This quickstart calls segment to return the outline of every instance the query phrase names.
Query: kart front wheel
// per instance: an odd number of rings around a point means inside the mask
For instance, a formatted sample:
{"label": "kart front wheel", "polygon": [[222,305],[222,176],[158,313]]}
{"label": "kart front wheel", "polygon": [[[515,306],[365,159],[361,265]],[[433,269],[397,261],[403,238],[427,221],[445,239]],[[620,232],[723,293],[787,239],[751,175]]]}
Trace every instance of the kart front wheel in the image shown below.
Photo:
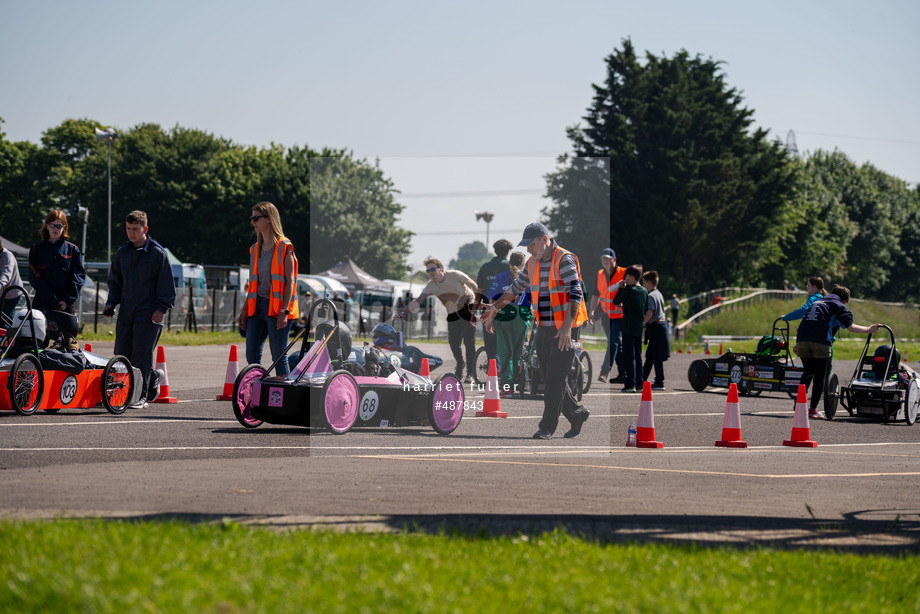
{"label": "kart front wheel", "polygon": [[44,385],[43,371],[37,358],[31,354],[22,354],[15,360],[9,373],[7,384],[11,405],[16,412],[22,415],[30,415],[34,413],[40,404],[43,395]]}
{"label": "kart front wheel", "polygon": [[265,376],[267,371],[259,365],[255,364],[246,367],[240,372],[234,383],[231,403],[234,415],[240,424],[247,428],[255,428],[261,425],[263,421],[253,417],[251,411],[253,406],[252,391],[253,384]]}
{"label": "kart front wheel", "polygon": [[582,390],[583,394],[587,393],[590,389],[593,379],[593,367],[592,362],[588,353],[586,350],[582,350],[579,360],[581,363],[582,369],[584,376],[584,384]]}
{"label": "kart front wheel", "polygon": [[688,379],[691,386],[695,391],[700,392],[704,391],[710,382],[711,373],[708,363],[703,360],[697,360],[690,364],[688,371]]}
{"label": "kart front wheel", "polygon": [[484,385],[487,383],[488,379],[489,359],[484,346],[477,349],[475,353],[475,357],[474,366],[472,374],[474,379],[477,384]]}
{"label": "kart front wheel", "polygon": [[918,408],[920,408],[920,387],[916,378],[910,380],[905,394],[904,409],[904,415],[907,425],[912,425],[917,420]]}
{"label": "kart front wheel", "polygon": [[435,383],[429,404],[429,421],[434,430],[443,436],[449,434],[457,428],[463,416],[465,395],[462,384],[458,378],[452,373],[443,374]]}
{"label": "kart front wheel", "polygon": [[133,368],[125,356],[116,355],[107,362],[100,379],[102,402],[107,411],[113,414],[121,414],[125,412],[132,396],[135,382]]}
{"label": "kart front wheel", "polygon": [[837,407],[839,402],[839,397],[840,389],[838,377],[836,373],[832,373],[827,377],[826,387],[824,393],[824,407],[825,417],[829,420],[833,419],[836,414]]}
{"label": "kart front wheel", "polygon": [[330,375],[323,386],[322,399],[325,422],[329,429],[335,434],[344,434],[351,429],[357,418],[359,407],[359,392],[357,382],[349,372],[343,370],[339,370]]}

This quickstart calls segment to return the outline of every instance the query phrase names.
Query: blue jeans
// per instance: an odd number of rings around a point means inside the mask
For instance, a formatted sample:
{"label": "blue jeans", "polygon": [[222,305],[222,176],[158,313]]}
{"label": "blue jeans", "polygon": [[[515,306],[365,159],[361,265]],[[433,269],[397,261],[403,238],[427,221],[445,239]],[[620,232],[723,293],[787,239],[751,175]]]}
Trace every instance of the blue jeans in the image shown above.
{"label": "blue jeans", "polygon": [[268,298],[258,297],[255,314],[248,317],[246,324],[246,358],[248,364],[261,364],[264,341],[268,338],[273,361],[278,360],[279,356],[283,356],[276,366],[276,375],[287,375],[290,371],[288,359],[284,352],[288,343],[291,321],[288,320],[287,325],[280,330],[276,328],[277,317],[268,316]]}
{"label": "blue jeans", "polygon": [[608,337],[608,346],[603,363],[600,370],[601,375],[607,376],[611,370],[613,365],[616,364],[618,368],[618,375],[623,375],[624,370],[622,353],[621,348],[621,340],[622,318],[612,319],[608,318],[604,327],[607,331]]}

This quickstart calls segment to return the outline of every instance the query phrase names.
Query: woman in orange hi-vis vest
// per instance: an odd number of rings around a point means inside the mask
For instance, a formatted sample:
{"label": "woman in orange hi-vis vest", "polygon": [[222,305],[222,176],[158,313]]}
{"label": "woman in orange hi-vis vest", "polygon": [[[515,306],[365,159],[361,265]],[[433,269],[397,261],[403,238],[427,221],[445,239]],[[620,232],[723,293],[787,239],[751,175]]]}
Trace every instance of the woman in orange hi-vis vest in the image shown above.
{"label": "woman in orange hi-vis vest", "polygon": [[291,241],[284,235],[277,208],[271,202],[260,202],[253,207],[250,221],[257,235],[257,242],[250,247],[250,276],[246,301],[238,320],[240,327],[246,334],[246,359],[249,364],[260,364],[265,340],[268,338],[273,362],[277,360],[276,375],[287,375],[290,370],[285,352],[292,322],[299,317],[298,300],[295,292],[298,264]]}

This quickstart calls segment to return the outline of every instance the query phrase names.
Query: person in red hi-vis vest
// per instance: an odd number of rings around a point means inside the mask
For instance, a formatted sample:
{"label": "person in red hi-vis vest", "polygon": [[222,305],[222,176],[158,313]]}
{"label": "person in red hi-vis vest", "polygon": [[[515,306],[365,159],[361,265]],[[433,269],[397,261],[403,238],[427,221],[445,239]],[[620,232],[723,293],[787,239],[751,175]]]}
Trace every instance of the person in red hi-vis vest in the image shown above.
{"label": "person in red hi-vis vest", "polygon": [[545,384],[544,410],[535,439],[550,439],[557,428],[560,412],[570,421],[572,427],[563,436],[571,439],[579,434],[590,413],[575,400],[567,380],[575,355],[571,332],[588,320],[581,285],[580,265],[576,256],[556,244],[543,224],[531,223],[525,229],[519,246],[526,246],[531,257],[510,286],[498,300],[488,306],[483,315],[483,325],[490,329],[499,310],[512,302],[526,290],[530,290],[532,309],[537,321],[536,349]]}
{"label": "person in red hi-vis vest", "polygon": [[246,359],[249,364],[260,364],[264,342],[268,338],[273,362],[281,358],[276,367],[276,375],[287,375],[290,370],[287,356],[284,355],[292,322],[299,318],[299,307],[295,290],[298,271],[298,263],[292,242],[284,235],[278,210],[272,203],[263,201],[253,206],[250,221],[257,236],[257,242],[250,247],[250,276],[245,307],[241,311],[238,321],[240,328],[246,332]]}

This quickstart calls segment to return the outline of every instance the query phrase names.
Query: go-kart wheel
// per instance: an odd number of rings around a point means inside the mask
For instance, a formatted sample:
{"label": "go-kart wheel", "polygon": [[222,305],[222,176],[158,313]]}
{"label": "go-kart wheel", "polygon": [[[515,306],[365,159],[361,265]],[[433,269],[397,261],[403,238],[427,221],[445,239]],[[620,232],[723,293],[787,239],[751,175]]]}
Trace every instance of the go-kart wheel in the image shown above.
{"label": "go-kart wheel", "polygon": [[525,398],[526,376],[525,367],[521,364],[515,365],[515,372],[512,383],[513,387],[513,395],[520,399]]}
{"label": "go-kart wheel", "polygon": [[920,408],[920,387],[916,378],[910,380],[905,395],[904,417],[907,425],[912,425],[917,420],[918,408]]}
{"label": "go-kart wheel", "polygon": [[484,385],[487,383],[488,379],[489,359],[486,352],[486,348],[484,346],[477,349],[475,355],[475,362],[473,372],[473,378],[477,384]]}
{"label": "go-kart wheel", "polygon": [[584,377],[580,361],[574,360],[568,376],[568,384],[571,392],[576,401],[582,401],[583,377]]}
{"label": "go-kart wheel", "polygon": [[328,428],[335,434],[344,434],[351,429],[357,418],[359,407],[359,392],[357,382],[349,372],[340,370],[331,374],[325,382],[322,394],[322,399],[325,421]]}
{"label": "go-kart wheel", "polygon": [[44,382],[43,371],[37,358],[31,354],[22,354],[15,360],[9,373],[7,384],[11,404],[14,410],[21,415],[31,415],[36,411],[42,399],[44,388]]}
{"label": "go-kart wheel", "polygon": [[688,379],[691,386],[695,391],[700,392],[704,391],[710,382],[711,374],[709,365],[703,360],[697,360],[690,364],[688,371]]}
{"label": "go-kart wheel", "polygon": [[251,411],[253,406],[252,399],[252,387],[255,382],[263,378],[266,374],[266,370],[259,365],[253,364],[246,367],[239,373],[234,383],[231,403],[234,415],[240,424],[247,428],[255,428],[261,425],[263,421],[253,417]]}
{"label": "go-kart wheel", "polygon": [[824,409],[825,417],[829,420],[833,419],[836,414],[837,407],[839,402],[839,395],[840,389],[838,377],[836,373],[831,373],[827,379],[824,395]]}
{"label": "go-kart wheel", "polygon": [[109,360],[104,368],[100,381],[102,402],[107,411],[113,414],[121,414],[125,412],[131,399],[135,384],[133,369],[127,357],[116,355]]}
{"label": "go-kart wheel", "polygon": [[434,430],[441,435],[448,435],[457,428],[463,416],[465,397],[463,386],[459,379],[452,372],[443,375],[435,382],[429,405],[429,421]]}
{"label": "go-kart wheel", "polygon": [[423,356],[421,351],[417,348],[412,346],[406,346],[402,351],[405,367],[410,372],[418,374],[419,373]]}
{"label": "go-kart wheel", "polygon": [[587,351],[583,350],[579,358],[582,368],[584,376],[584,385],[581,392],[584,394],[588,392],[591,386],[593,379],[593,365]]}

